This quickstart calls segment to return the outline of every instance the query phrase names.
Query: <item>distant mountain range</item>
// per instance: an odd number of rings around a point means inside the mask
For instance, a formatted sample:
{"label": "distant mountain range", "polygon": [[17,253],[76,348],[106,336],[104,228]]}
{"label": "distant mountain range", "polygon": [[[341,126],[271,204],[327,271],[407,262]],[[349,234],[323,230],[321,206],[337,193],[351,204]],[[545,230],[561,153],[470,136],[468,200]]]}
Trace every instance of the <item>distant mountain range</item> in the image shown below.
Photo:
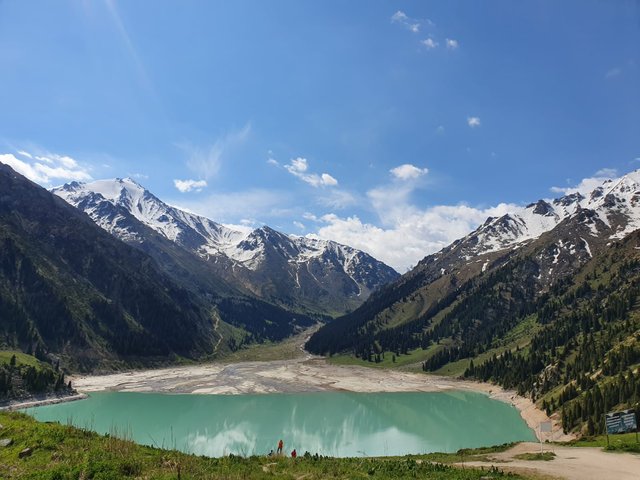
{"label": "distant mountain range", "polygon": [[51,190],[57,195],[89,215],[100,227],[129,244],[145,250],[160,262],[166,257],[165,248],[158,248],[158,235],[196,256],[205,264],[207,274],[221,279],[239,291],[248,293],[291,310],[332,315],[344,313],[357,307],[376,289],[400,276],[393,269],[363,252],[332,241],[286,235],[266,226],[250,231],[238,231],[205,218],[168,205],[130,178],[83,183],[73,182]]}

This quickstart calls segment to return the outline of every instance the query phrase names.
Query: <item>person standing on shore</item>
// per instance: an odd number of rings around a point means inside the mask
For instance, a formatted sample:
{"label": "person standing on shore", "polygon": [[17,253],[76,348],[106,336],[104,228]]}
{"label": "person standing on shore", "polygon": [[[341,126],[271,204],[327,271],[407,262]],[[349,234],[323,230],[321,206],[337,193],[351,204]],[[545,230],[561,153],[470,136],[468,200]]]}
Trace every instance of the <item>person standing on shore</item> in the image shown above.
{"label": "person standing on shore", "polygon": [[281,438],[278,443],[277,452],[278,454],[282,454],[283,450],[283,441]]}

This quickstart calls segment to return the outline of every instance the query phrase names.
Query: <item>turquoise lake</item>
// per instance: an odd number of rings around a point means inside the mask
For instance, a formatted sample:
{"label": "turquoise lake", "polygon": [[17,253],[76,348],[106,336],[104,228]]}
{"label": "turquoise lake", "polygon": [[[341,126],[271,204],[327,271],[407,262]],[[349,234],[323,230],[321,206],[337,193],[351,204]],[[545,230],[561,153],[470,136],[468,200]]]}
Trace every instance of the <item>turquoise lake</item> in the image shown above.
{"label": "turquoise lake", "polygon": [[101,433],[114,433],[130,438],[139,443],[216,457],[232,453],[240,455],[265,454],[276,447],[278,440],[283,439],[287,453],[295,448],[300,455],[308,452],[342,457],[416,454],[430,452],[454,452],[461,448],[486,446],[515,441],[535,441],[535,436],[512,406],[474,392],[451,391],[432,393],[362,393],[328,392],[293,394],[229,395],[177,395],[109,392],[93,393],[85,400],[27,409],[27,413],[42,421],[56,421],[94,430]]}

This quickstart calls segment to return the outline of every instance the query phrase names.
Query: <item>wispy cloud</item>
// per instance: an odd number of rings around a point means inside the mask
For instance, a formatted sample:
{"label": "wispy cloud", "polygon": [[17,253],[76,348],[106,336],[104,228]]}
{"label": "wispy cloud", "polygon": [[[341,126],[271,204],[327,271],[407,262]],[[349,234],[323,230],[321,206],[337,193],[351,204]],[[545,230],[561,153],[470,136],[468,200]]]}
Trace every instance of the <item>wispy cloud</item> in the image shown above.
{"label": "wispy cloud", "polygon": [[92,178],[89,172],[89,167],[81,165],[74,159],[67,155],[61,155],[49,152],[41,152],[35,153],[24,150],[17,150],[16,154],[10,153],[0,154],[0,162],[10,166],[19,173],[25,176],[31,180],[45,187],[50,187],[53,181],[86,181]]}
{"label": "wispy cloud", "polygon": [[318,174],[309,172],[309,167],[307,159],[302,157],[291,159],[290,163],[283,167],[291,174],[314,187],[332,187],[338,185],[338,180],[331,175],[327,173]]}
{"label": "wispy cloud", "polygon": [[115,28],[121,41],[125,48],[134,66],[136,74],[140,83],[147,91],[149,93],[155,94],[155,90],[151,81],[137,51],[119,12],[118,6],[116,0],[106,0],[104,2],[111,17]]}
{"label": "wispy cloud", "polygon": [[390,173],[396,178],[402,180],[406,180],[415,179],[427,174],[429,170],[426,168],[420,168],[415,166],[411,164],[404,164],[390,170]]}
{"label": "wispy cloud", "polygon": [[[436,38],[434,26],[436,25],[430,19],[423,19],[413,18],[408,15],[402,10],[398,10],[390,17],[391,23],[399,25],[415,34],[425,31],[427,32],[428,37],[420,41],[420,45],[429,50],[434,50],[441,46],[441,42]],[[443,46],[448,50],[456,50],[459,48],[459,44],[458,40],[450,38],[445,38]]]}
{"label": "wispy cloud", "polygon": [[246,142],[250,135],[251,129],[250,124],[246,124],[242,129],[230,132],[218,138],[211,145],[203,146],[196,146],[188,143],[176,145],[183,150],[187,155],[186,163],[189,169],[205,180],[209,180],[217,175],[227,154],[232,150]]}
{"label": "wispy cloud", "polygon": [[182,180],[174,179],[174,185],[180,192],[185,193],[190,192],[194,190],[198,192],[202,191],[202,188],[206,187],[208,183],[204,180],[194,180],[190,179],[186,180]]}
{"label": "wispy cloud", "polygon": [[476,128],[481,126],[481,121],[479,117],[475,116],[469,116],[471,117],[467,117],[467,122],[468,126],[472,128]]}
{"label": "wispy cloud", "polygon": [[[137,172],[133,173],[129,173],[128,175],[129,177],[141,180],[145,180],[149,179],[149,175]],[[108,166],[105,167],[108,168]]]}
{"label": "wispy cloud", "polygon": [[242,219],[247,220],[247,224],[259,224],[261,219],[270,218],[288,218],[300,216],[300,211],[290,192],[286,192],[269,189],[249,189],[240,191],[216,193],[200,197],[196,200],[187,199],[183,197],[171,200],[168,203],[222,223],[228,222],[235,223]]}
{"label": "wispy cloud", "polygon": [[616,67],[609,70],[605,73],[605,79],[612,79],[616,77],[619,77],[623,72],[622,68]]}
{"label": "wispy cloud", "polygon": [[414,33],[419,33],[422,24],[432,25],[432,22],[429,20],[421,20],[412,18],[408,16],[404,11],[398,10],[391,17],[391,22],[398,24],[402,26],[410,31]]}

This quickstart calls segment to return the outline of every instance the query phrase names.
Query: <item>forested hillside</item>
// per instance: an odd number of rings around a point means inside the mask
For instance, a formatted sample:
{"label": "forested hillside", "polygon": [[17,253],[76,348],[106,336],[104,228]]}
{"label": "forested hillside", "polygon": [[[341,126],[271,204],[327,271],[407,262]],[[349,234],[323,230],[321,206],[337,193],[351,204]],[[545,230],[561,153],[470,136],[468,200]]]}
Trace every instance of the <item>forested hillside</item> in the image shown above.
{"label": "forested hillside", "polygon": [[[478,365],[471,363],[465,372],[465,376],[496,382],[508,388],[516,388],[520,394],[528,394],[549,412],[560,411],[565,430],[571,430],[582,425],[589,434],[603,432],[602,414],[617,407],[640,409],[640,254],[640,233],[636,232],[620,243],[615,244],[607,253],[591,262],[573,279],[559,285],[537,305],[535,317],[541,327],[525,349],[507,350]],[[427,370],[438,366],[429,361],[424,363]]]}
{"label": "forested hillside", "polygon": [[[640,233],[634,230],[637,222],[637,171],[616,183],[608,182],[594,190],[590,197],[571,195],[552,203],[539,202],[528,207],[523,217],[515,219],[507,215],[498,220],[490,219],[476,231],[437,253],[426,257],[414,270],[375,294],[359,309],[321,328],[307,343],[307,348],[315,353],[353,357],[351,361],[382,363],[386,366],[417,364],[425,371],[495,382],[529,396],[550,413],[557,412],[567,430],[583,429],[588,432],[602,432],[602,413],[618,407],[638,408],[640,351]],[[536,227],[539,236],[526,239]],[[545,221],[550,227],[546,232],[540,227]],[[563,209],[559,216],[552,208]]]}
{"label": "forested hillside", "polygon": [[[0,349],[17,349],[66,368],[85,370],[131,365],[149,365],[187,359],[209,358],[234,348],[247,341],[278,340],[315,321],[303,315],[290,313],[259,300],[232,294],[233,289],[215,289],[215,283],[188,281],[189,266],[184,257],[174,256],[167,263],[177,271],[174,275],[143,252],[116,239],[94,224],[86,215],[4,165],[0,166]],[[227,318],[240,328],[230,326]]]}
{"label": "forested hillside", "polygon": [[64,373],[59,369],[59,364],[52,366],[33,357],[20,352],[8,351],[0,351],[0,402],[28,397],[34,394],[67,394],[72,392],[71,382],[66,382]]}

